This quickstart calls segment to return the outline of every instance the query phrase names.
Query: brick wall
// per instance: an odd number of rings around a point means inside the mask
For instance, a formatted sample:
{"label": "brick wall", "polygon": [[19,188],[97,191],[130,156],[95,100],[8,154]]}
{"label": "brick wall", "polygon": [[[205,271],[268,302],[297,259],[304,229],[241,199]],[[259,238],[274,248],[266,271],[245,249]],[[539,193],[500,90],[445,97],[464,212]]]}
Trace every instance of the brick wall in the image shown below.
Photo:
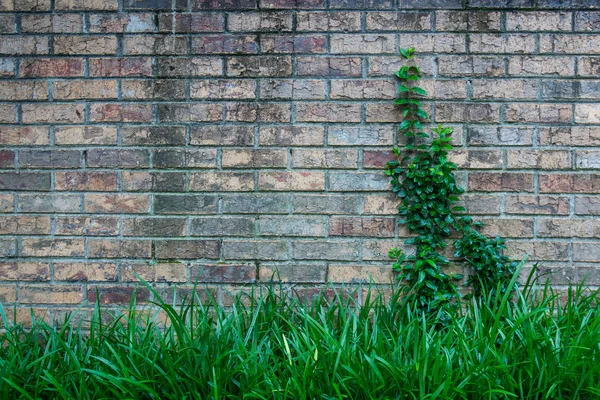
{"label": "brick wall", "polygon": [[[388,283],[391,275],[386,251],[408,235],[395,219],[395,203],[382,169],[398,139],[395,133],[400,114],[391,101],[395,96],[393,73],[400,67],[399,47],[417,47],[426,77],[422,85],[433,95],[429,105],[434,120],[455,127],[457,150],[452,156],[462,169],[459,179],[469,192],[464,197],[468,209],[486,223],[485,233],[507,237],[513,257],[527,253],[555,272],[553,282],[560,285],[592,273],[590,284],[600,284],[600,241],[600,10],[596,0],[135,0],[0,0],[0,300],[55,313],[95,297],[100,288],[104,304],[128,302],[135,282],[134,271],[164,291],[175,285],[186,289],[197,279],[215,290],[223,303],[244,284],[269,279],[276,270],[284,281],[304,286],[365,280],[370,274],[377,283]],[[140,302],[149,298],[146,290],[136,292]]]}

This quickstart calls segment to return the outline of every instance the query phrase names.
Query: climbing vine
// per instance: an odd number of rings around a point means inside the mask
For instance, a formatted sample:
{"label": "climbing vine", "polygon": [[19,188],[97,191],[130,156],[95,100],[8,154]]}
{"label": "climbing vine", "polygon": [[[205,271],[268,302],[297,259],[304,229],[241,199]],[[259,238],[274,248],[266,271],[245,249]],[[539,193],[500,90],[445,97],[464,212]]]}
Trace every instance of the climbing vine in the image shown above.
{"label": "climbing vine", "polygon": [[[428,93],[417,85],[422,73],[418,66],[409,64],[402,67],[396,73],[399,83],[399,97],[394,102],[402,107],[403,118],[398,131],[407,141],[402,148],[397,147],[393,149],[396,159],[387,163],[386,174],[391,177],[392,190],[402,200],[399,207],[400,221],[413,236],[404,243],[415,247],[414,253],[409,255],[397,248],[391,249],[389,255],[394,261],[393,268],[397,271],[410,300],[415,301],[419,309],[443,322],[448,320],[460,297],[456,281],[462,279],[462,275],[445,274],[444,269],[450,262],[442,253],[447,246],[447,241],[454,232],[458,234],[459,239],[454,242],[454,255],[466,261],[473,271],[466,283],[472,287],[472,294],[477,297],[492,296],[498,292],[505,293],[518,264],[502,254],[506,246],[501,238],[488,238],[477,230],[484,225],[465,214],[466,209],[456,204],[464,190],[457,185],[454,173],[458,166],[447,158],[452,148],[452,128],[436,125],[429,134],[424,131],[423,123],[429,121],[429,116],[421,100]],[[414,58],[414,48],[400,50],[402,57],[409,61]]]}

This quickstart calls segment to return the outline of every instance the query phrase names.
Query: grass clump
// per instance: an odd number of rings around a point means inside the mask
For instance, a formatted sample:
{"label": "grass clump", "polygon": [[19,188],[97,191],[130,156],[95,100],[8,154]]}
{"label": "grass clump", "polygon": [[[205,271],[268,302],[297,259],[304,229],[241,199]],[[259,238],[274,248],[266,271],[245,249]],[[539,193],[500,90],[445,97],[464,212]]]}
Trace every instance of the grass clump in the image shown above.
{"label": "grass clump", "polygon": [[[87,331],[69,319],[59,326],[52,326],[35,318],[31,329],[9,324],[6,313],[2,311],[5,326],[9,326],[0,337],[0,398],[5,399],[82,399],[117,398],[140,399],[545,399],[600,399],[600,309],[596,303],[597,292],[588,292],[583,285],[572,288],[565,297],[547,285],[538,287],[530,282],[516,291],[490,301],[475,298],[465,301],[448,325],[442,328],[425,318],[425,314],[401,298],[396,291],[385,296],[372,289],[360,305],[353,296],[339,290],[330,300],[319,294],[309,305],[301,297],[285,295],[277,288],[268,288],[260,295],[238,298],[229,310],[214,302],[202,303],[192,298],[175,307],[159,300],[155,303],[160,314],[139,313],[134,302],[120,319],[104,321],[103,312],[97,305]],[[166,324],[160,323],[157,315],[166,316]]]}

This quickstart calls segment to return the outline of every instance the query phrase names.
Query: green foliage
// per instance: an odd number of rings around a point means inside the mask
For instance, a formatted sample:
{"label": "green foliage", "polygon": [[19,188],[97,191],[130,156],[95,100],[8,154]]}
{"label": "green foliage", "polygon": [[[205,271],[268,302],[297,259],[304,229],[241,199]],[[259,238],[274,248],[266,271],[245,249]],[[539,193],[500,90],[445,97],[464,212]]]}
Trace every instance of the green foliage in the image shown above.
{"label": "green foliage", "polygon": [[250,297],[237,297],[229,310],[210,300],[205,306],[192,298],[180,305],[155,298],[159,310],[138,310],[135,302],[115,320],[97,304],[90,321],[85,309],[77,311],[62,326],[52,326],[36,318],[31,329],[10,325],[4,310],[0,311],[6,330],[0,333],[0,399],[339,399],[599,399],[600,365],[600,307],[597,301],[598,292],[586,293],[582,285],[569,292],[568,302],[561,304],[564,293],[554,293],[549,286],[535,289],[528,285],[513,294],[515,302],[496,297],[497,304],[474,298],[464,303],[464,311],[455,315],[443,330],[431,329],[414,305],[399,298],[399,293],[383,296],[373,292],[361,301],[355,299],[356,292],[337,291],[330,301],[320,294],[307,304],[301,297],[289,297],[282,288],[272,287]]}
{"label": "green foliage", "polygon": [[[449,276],[442,271],[450,262],[439,253],[447,246],[447,241],[454,231],[463,236],[455,242],[455,256],[464,258],[475,272],[469,278],[467,283],[473,287],[473,294],[480,299],[485,293],[505,292],[515,270],[516,263],[503,256],[504,243],[500,238],[489,239],[476,230],[484,224],[474,222],[470,216],[462,214],[467,210],[456,204],[464,190],[457,186],[454,173],[457,169],[457,165],[447,159],[452,148],[452,129],[439,125],[433,128],[431,136],[423,130],[423,123],[430,120],[420,98],[427,96],[426,91],[416,85],[421,76],[421,70],[416,65],[405,65],[396,74],[400,82],[398,89],[400,96],[394,102],[402,107],[404,118],[399,127],[399,133],[407,139],[403,148],[393,148],[397,159],[387,163],[386,174],[391,177],[392,188],[401,200],[399,211],[401,221],[414,236],[405,243],[416,247],[415,254],[407,257],[403,251],[396,249],[390,250],[390,257],[395,260],[393,268],[398,271],[406,292],[418,305],[421,311],[437,316],[442,323],[446,323],[459,297],[454,280],[462,279],[461,275]],[[401,55],[409,61],[414,57],[414,48],[401,49]]]}

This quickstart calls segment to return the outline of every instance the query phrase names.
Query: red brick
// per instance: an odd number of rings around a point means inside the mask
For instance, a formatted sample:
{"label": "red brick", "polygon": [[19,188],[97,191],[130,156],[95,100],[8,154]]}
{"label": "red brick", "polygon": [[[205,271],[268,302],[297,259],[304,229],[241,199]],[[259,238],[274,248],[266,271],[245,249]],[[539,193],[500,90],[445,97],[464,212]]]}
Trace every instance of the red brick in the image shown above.
{"label": "red brick", "polygon": [[93,303],[98,302],[103,305],[122,304],[128,304],[135,299],[136,304],[148,302],[151,293],[145,288],[136,287],[102,286],[88,286],[87,293],[87,298],[88,302]]}
{"label": "red brick", "polygon": [[70,171],[68,172],[55,172],[55,190],[60,191],[117,191],[117,172],[94,172]]}
{"label": "red brick", "polygon": [[152,76],[152,58],[148,57],[129,57],[125,58],[89,58],[89,72],[90,76],[117,77],[148,76]]}
{"label": "red brick", "polygon": [[224,28],[223,14],[209,13],[177,14],[167,13],[158,15],[158,26],[159,32],[182,33],[222,32]]}
{"label": "red brick", "polygon": [[54,59],[48,58],[26,58],[21,61],[20,68],[20,75],[23,77],[68,77],[83,76],[83,59],[79,58],[58,58]]}
{"label": "red brick", "polygon": [[136,194],[85,194],[85,211],[89,213],[147,213],[149,209],[149,199],[148,195]]}

